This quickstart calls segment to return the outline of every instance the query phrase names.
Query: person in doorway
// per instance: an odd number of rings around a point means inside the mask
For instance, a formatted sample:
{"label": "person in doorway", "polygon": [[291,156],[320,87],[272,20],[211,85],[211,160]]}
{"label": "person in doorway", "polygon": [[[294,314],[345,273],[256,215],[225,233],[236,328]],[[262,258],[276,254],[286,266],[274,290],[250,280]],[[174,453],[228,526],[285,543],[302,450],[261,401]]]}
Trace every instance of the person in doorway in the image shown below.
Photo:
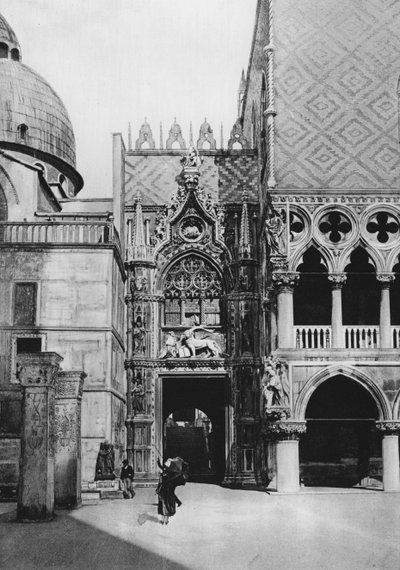
{"label": "person in doorway", "polygon": [[124,459],[120,477],[123,485],[123,495],[124,499],[134,498],[135,492],[133,488],[133,484],[134,472],[133,467],[129,463],[127,459]]}

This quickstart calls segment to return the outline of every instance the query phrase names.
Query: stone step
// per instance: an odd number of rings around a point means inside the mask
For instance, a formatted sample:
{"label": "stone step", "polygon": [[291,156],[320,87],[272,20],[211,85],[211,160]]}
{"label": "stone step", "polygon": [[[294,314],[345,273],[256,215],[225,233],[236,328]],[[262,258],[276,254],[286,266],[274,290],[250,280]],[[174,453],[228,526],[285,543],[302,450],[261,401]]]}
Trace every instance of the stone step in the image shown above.
{"label": "stone step", "polygon": [[103,499],[116,500],[123,499],[123,492],[117,489],[100,489],[100,499],[105,500]]}

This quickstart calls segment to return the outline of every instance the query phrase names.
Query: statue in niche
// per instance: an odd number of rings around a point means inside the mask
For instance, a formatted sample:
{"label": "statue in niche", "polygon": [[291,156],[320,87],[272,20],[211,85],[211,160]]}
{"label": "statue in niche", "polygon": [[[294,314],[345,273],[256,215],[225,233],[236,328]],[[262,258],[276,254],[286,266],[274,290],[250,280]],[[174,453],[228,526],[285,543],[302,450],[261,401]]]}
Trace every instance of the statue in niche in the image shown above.
{"label": "statue in niche", "polygon": [[266,239],[269,249],[270,255],[286,255],[286,231],[285,214],[283,210],[279,213],[275,210],[271,210],[265,222],[265,233]]}
{"label": "statue in niche", "polygon": [[190,146],[185,157],[182,158],[181,161],[183,168],[194,168],[198,169],[201,165],[201,160],[198,154],[197,149],[194,148],[194,146]]}
{"label": "statue in niche", "polygon": [[274,356],[270,356],[264,360],[264,373],[262,381],[262,386],[265,405],[265,411],[268,413],[273,407],[290,407],[290,388],[288,376],[288,367],[287,362]]}
{"label": "statue in niche", "polygon": [[146,331],[145,332],[144,322],[143,324],[142,319],[139,315],[134,322],[133,329],[133,351],[136,355],[136,353],[145,353],[145,348],[144,343]]}
{"label": "statue in niche", "polygon": [[115,457],[114,447],[107,440],[100,444],[100,449],[97,458],[95,472],[95,480],[111,480],[115,479],[114,467]]}
{"label": "statue in niche", "polygon": [[133,385],[131,391],[132,411],[136,414],[140,414],[145,412],[145,392],[142,380],[140,373],[139,372]]}

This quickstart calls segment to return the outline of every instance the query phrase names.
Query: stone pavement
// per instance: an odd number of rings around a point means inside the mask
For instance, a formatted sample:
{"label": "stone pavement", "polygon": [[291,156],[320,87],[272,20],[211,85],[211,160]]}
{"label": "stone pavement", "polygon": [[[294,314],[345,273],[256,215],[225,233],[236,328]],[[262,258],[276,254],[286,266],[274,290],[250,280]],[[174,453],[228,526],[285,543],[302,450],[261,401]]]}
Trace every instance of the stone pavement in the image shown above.
{"label": "stone pavement", "polygon": [[15,522],[15,503],[0,504],[0,569],[79,569],[198,570],[279,570],[334,570],[400,569],[400,494],[385,494],[379,491],[351,490],[341,492],[307,489],[296,495],[269,494],[256,491],[230,490],[211,485],[191,483],[177,489],[183,503],[167,527],[158,523],[155,490],[139,488],[133,500],[108,500],[72,511],[59,511],[53,522],[23,524]]}

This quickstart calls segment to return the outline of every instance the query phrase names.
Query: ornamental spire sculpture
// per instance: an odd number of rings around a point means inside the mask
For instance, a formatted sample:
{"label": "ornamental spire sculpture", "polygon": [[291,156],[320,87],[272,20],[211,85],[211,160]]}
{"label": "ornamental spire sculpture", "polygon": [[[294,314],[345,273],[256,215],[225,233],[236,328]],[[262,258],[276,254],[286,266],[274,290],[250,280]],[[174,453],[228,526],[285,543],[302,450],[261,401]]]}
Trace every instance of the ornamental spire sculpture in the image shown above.
{"label": "ornamental spire sculpture", "polygon": [[239,242],[239,257],[243,259],[248,259],[252,257],[252,246],[250,242],[250,230],[249,226],[248,205],[247,206],[248,198],[248,193],[244,189],[242,197],[242,205],[241,222]]}

